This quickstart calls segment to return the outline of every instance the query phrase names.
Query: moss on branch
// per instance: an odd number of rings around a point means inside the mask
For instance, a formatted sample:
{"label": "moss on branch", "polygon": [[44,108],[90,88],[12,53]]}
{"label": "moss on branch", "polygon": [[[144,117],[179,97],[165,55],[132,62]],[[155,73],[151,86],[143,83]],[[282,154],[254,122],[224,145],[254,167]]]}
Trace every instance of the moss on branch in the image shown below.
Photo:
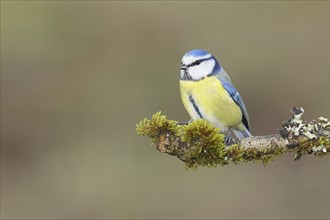
{"label": "moss on branch", "polygon": [[330,123],[328,119],[321,117],[316,121],[312,121],[308,123],[302,119],[303,108],[292,108],[293,115],[286,121],[282,123],[282,127],[279,131],[279,134],[275,134],[267,136],[256,136],[242,139],[236,143],[229,146],[224,144],[224,135],[220,133],[220,130],[203,119],[196,120],[185,125],[181,125],[176,121],[167,119],[167,117],[159,112],[153,115],[151,119],[145,119],[137,124],[136,130],[138,134],[149,137],[152,144],[156,144],[156,148],[161,152],[177,157],[186,164],[187,167],[195,169],[200,166],[214,167],[218,165],[226,165],[231,162],[237,164],[249,162],[260,162],[265,165],[283,153],[292,152],[296,153],[294,159],[298,160],[302,155],[311,154],[322,157],[329,154],[330,150]]}

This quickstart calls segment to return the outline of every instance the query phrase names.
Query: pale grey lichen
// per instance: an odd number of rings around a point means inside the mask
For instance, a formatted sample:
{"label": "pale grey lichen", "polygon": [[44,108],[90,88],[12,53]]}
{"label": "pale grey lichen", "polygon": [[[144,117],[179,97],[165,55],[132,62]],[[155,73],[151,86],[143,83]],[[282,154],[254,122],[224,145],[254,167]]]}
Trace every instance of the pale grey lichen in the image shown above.
{"label": "pale grey lichen", "polygon": [[299,136],[303,135],[304,136],[310,140],[317,139],[320,134],[321,134],[326,136],[330,134],[330,123],[327,118],[321,117],[318,118],[318,122],[314,120],[308,123],[302,118],[302,116],[304,112],[303,108],[299,107],[299,108],[294,107],[292,111],[295,114],[287,121],[283,122],[283,129],[280,130],[280,134],[290,142],[290,140],[294,139]]}
{"label": "pale grey lichen", "polygon": [[324,145],[322,145],[315,147],[315,145],[312,149],[314,153],[322,151],[322,152],[326,153],[327,151]]}

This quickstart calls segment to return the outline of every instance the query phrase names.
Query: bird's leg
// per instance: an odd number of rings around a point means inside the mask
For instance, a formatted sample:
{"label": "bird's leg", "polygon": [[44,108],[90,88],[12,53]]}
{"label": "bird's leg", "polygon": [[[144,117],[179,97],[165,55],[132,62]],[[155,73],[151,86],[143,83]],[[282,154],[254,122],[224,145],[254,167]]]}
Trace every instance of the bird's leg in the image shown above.
{"label": "bird's leg", "polygon": [[230,145],[234,144],[234,140],[232,139],[231,134],[232,128],[229,128],[229,130],[226,134],[225,137],[224,142],[226,145]]}

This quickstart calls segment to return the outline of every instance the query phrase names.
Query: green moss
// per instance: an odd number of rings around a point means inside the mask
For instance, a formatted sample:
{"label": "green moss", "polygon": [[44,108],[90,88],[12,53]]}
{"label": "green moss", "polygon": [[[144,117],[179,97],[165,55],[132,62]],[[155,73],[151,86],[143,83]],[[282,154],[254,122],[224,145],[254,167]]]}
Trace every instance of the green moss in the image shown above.
{"label": "green moss", "polygon": [[152,143],[156,145],[158,150],[176,156],[185,163],[187,168],[195,169],[201,166],[214,167],[218,165],[226,165],[231,162],[235,164],[250,162],[261,163],[265,165],[272,161],[278,156],[286,152],[296,152],[295,160],[299,159],[302,155],[313,153],[318,156],[323,156],[330,153],[330,149],[329,136],[321,136],[317,139],[311,140],[301,137],[296,139],[299,143],[299,147],[295,147],[291,149],[285,146],[280,147],[278,146],[263,148],[256,147],[242,148],[238,143],[227,147],[224,143],[224,135],[220,133],[219,129],[214,127],[213,125],[202,119],[194,121],[186,125],[181,125],[176,121],[167,119],[166,115],[161,115],[161,112],[156,112],[151,119],[145,119],[137,124],[136,131],[138,134],[150,137]]}
{"label": "green moss", "polygon": [[223,163],[223,155],[225,147],[224,140],[224,135],[220,134],[220,130],[204,120],[200,119],[192,122],[182,128],[182,132],[181,141],[186,143],[187,149],[187,159],[186,163],[187,167],[191,168],[195,168],[199,166],[216,166]]}
{"label": "green moss", "polygon": [[283,148],[264,148],[266,149],[250,147],[252,148],[242,148],[237,145],[233,145],[228,148],[225,152],[225,157],[230,158],[230,162],[231,161],[236,164],[250,162],[258,163],[261,162],[265,165],[272,161],[279,155],[285,152]]}
{"label": "green moss", "polygon": [[177,121],[169,120],[167,119],[166,115],[161,115],[160,111],[158,112],[152,116],[151,120],[150,120],[146,118],[140,122],[136,125],[136,130],[137,134],[150,137],[152,143],[156,143],[157,139],[161,133],[170,132],[173,136],[178,136],[181,129],[181,125],[178,125]]}
{"label": "green moss", "polygon": [[295,158],[295,160],[299,160],[301,157],[301,156],[309,154],[313,154],[317,156],[322,157],[329,154],[330,150],[330,141],[329,137],[324,136],[320,136],[319,138],[312,140],[308,140],[301,138],[299,144],[299,148],[296,153]]}

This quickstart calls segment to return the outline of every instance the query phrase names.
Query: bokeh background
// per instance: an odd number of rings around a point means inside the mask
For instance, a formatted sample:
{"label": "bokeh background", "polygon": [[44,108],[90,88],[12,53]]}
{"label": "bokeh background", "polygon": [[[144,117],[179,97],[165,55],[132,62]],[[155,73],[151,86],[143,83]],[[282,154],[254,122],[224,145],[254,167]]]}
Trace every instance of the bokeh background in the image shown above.
{"label": "bokeh background", "polygon": [[265,167],[259,164],[232,165],[214,168],[200,168],[196,171],[186,170],[184,164],[177,159],[156,151],[147,138],[136,135],[135,130],[136,123],[160,110],[171,119],[186,122],[189,118],[180,101],[178,83],[180,59],[186,51],[197,48],[203,48],[213,53],[231,76],[247,107],[254,135],[274,134],[284,120],[289,118],[291,106],[304,106],[306,120],[316,119],[320,116],[329,117],[329,1],[221,1],[217,2],[173,1],[166,2],[102,1],[1,1],[1,218],[143,218],[195,218],[199,219],[212,218],[218,219],[229,218],[291,218],[304,219],[329,218],[329,157],[320,159],[313,156],[304,157],[298,162],[293,161],[293,155],[284,155]]}

